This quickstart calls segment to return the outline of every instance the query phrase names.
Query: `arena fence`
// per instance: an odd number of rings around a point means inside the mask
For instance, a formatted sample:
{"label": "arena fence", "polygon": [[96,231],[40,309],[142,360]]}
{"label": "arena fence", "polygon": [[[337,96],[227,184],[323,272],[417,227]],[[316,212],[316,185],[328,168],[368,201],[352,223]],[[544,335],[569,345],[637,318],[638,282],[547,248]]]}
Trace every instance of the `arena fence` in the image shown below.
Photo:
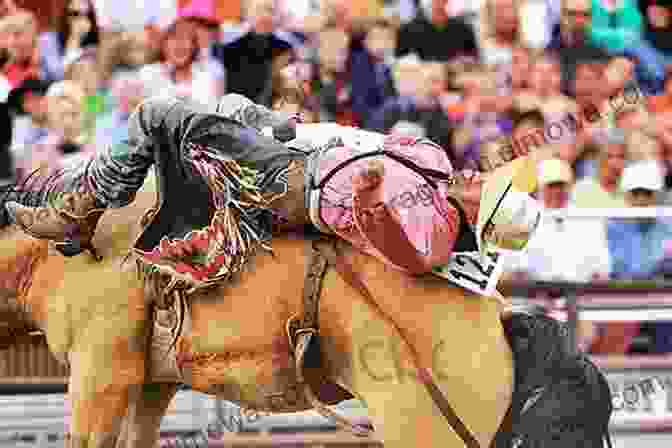
{"label": "arena fence", "polygon": [[[581,284],[558,282],[515,283],[509,282],[502,284],[500,289],[505,296],[523,298],[525,302],[541,305],[554,310],[551,315],[567,322],[572,343],[576,350],[578,320],[606,322],[613,321],[672,321],[672,283],[648,281],[634,282],[610,282]],[[612,432],[672,432],[672,353],[664,355],[598,355],[590,357],[605,373],[612,389],[612,396],[615,410],[611,426]]]}
{"label": "arena fence", "polygon": [[[168,434],[192,434],[191,446],[205,446],[205,435],[215,432],[223,435],[221,441],[211,442],[209,446],[267,446],[271,444],[299,446],[375,446],[376,440],[351,440],[348,435],[335,430],[333,424],[316,415],[301,421],[292,421],[281,416],[260,417],[254,421],[236,420],[237,407],[196,392],[181,391],[174,401],[162,426],[162,432]],[[555,308],[555,317],[566,321],[570,330],[570,339],[576,342],[576,330],[579,319],[602,321],[621,321],[625,320],[654,321],[672,320],[672,283],[646,281],[638,282],[611,282],[580,284],[560,282],[502,283],[500,290],[507,297],[522,298],[524,302]],[[593,361],[604,370],[612,388],[615,410],[611,427],[613,433],[672,432],[672,354],[657,356],[632,355],[628,356],[592,356]],[[65,392],[65,384],[30,378],[13,378],[13,384],[3,384],[4,391],[22,394],[11,397],[0,397],[0,446],[58,446],[68,418],[65,396],[53,392]],[[185,438],[164,438],[165,446],[182,446]],[[314,433],[287,434],[288,431],[303,431]],[[30,393],[42,393],[31,398]],[[231,430],[241,431],[232,435]]]}

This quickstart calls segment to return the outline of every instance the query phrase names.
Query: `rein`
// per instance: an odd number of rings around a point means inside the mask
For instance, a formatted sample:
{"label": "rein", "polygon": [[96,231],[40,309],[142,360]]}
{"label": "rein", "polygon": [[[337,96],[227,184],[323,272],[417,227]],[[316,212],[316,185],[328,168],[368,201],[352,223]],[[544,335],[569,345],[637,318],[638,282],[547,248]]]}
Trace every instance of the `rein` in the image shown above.
{"label": "rein", "polygon": [[333,420],[340,426],[359,436],[370,436],[374,431],[351,423],[344,417],[327,407],[313,394],[310,385],[306,383],[303,372],[306,356],[311,345],[315,345],[319,332],[318,322],[319,300],[323,278],[330,265],[334,267],[343,280],[360,293],[365,300],[388,322],[394,327],[408,348],[418,377],[445,419],[461,439],[467,448],[480,448],[479,442],[456,413],[444,395],[437,386],[430,369],[421,366],[419,354],[410,342],[405,331],[380,307],[360,276],[337,248],[333,240],[318,239],[312,242],[309,268],[305,279],[303,295],[304,299],[304,314],[300,322],[294,317],[287,322],[287,329],[290,345],[294,350],[298,384],[303,385],[307,398],[317,411],[326,417]]}

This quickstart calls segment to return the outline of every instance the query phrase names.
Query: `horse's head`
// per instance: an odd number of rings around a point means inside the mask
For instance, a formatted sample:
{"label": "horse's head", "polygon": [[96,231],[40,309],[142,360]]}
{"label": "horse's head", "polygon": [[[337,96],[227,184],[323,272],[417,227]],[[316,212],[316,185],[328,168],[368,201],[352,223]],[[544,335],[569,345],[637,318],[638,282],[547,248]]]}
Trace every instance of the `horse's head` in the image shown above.
{"label": "horse's head", "polygon": [[[44,328],[51,309],[72,306],[75,301],[80,308],[87,306],[82,294],[80,277],[94,283],[106,278],[104,271],[108,269],[120,269],[120,265],[141,228],[140,221],[145,211],[153,205],[156,198],[153,176],[149,176],[148,181],[132,205],[121,210],[106,213],[101,221],[94,241],[104,258],[102,263],[97,263],[87,258],[88,254],[72,258],[65,257],[51,247],[49,241],[36,239],[26,234],[17,226],[11,223],[5,211],[5,203],[11,200],[34,206],[39,200],[35,189],[27,189],[23,186],[6,187],[0,194],[0,347],[11,345],[19,338]],[[55,342],[59,335],[50,335]],[[59,323],[48,327],[62,327]],[[56,304],[64,301],[69,303]]]}

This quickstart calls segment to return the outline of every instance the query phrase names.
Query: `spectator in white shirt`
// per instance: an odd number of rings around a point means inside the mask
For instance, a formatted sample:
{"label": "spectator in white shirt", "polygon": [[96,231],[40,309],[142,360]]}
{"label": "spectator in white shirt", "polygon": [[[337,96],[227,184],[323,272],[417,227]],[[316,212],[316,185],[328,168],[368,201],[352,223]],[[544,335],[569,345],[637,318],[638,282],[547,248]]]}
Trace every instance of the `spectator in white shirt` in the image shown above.
{"label": "spectator in white shirt", "polygon": [[610,266],[609,254],[606,239],[604,224],[601,220],[566,218],[557,213],[567,210],[570,189],[574,179],[572,169],[566,161],[559,159],[548,159],[540,163],[539,170],[540,199],[546,212],[536,232],[531,239],[525,251],[507,256],[507,264],[505,268],[514,278],[539,280],[585,282],[595,279],[608,277]]}

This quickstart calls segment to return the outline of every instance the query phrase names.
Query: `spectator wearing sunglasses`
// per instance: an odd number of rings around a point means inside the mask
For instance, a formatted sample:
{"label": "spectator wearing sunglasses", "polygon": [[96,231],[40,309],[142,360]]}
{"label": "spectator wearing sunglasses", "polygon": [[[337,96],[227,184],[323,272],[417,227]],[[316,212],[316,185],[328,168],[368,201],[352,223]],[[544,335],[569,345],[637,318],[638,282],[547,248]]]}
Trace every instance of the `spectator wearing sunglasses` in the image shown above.
{"label": "spectator wearing sunglasses", "polygon": [[40,49],[46,60],[51,80],[62,80],[64,69],[63,62],[66,56],[73,53],[78,53],[88,47],[98,47],[100,40],[98,22],[92,0],[70,0],[63,15],[59,19],[56,31],[43,33],[40,37]]}

